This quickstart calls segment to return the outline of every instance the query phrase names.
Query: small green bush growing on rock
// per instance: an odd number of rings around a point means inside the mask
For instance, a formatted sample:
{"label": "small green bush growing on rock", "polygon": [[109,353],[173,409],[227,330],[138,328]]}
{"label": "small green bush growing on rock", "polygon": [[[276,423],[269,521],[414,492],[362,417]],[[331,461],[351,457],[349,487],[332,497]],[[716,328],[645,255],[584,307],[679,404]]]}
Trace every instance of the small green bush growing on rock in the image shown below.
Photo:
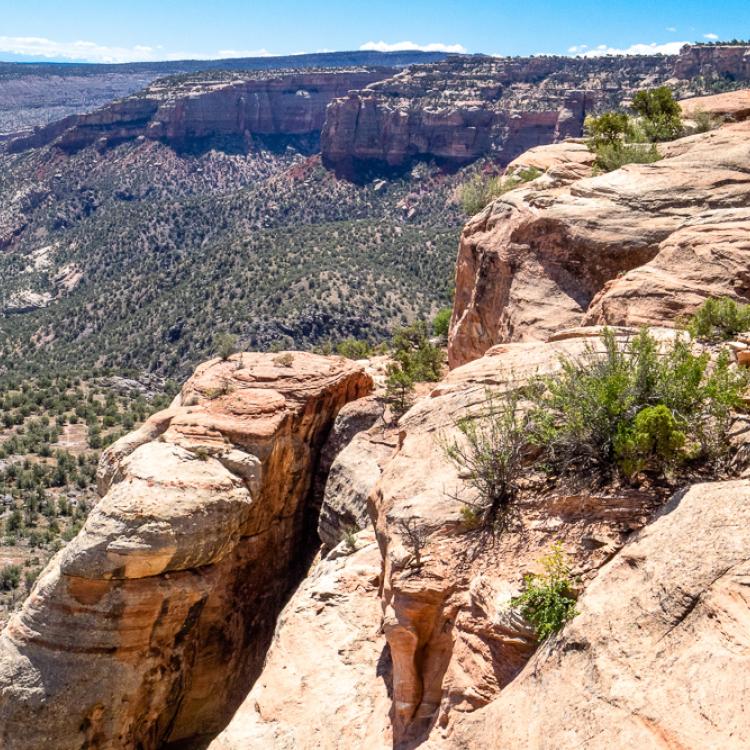
{"label": "small green bush growing on rock", "polygon": [[228,360],[233,354],[237,352],[237,341],[236,337],[228,333],[221,333],[216,340],[216,351],[219,357],[223,360]]}
{"label": "small green bush growing on rock", "polygon": [[403,415],[410,407],[414,398],[414,378],[398,363],[390,363],[386,369],[386,386],[385,399],[397,417]]}
{"label": "small green bush growing on rock", "polygon": [[519,394],[513,393],[501,398],[488,393],[486,407],[480,414],[464,418],[456,424],[462,437],[448,441],[444,447],[448,456],[456,465],[460,474],[477,495],[473,500],[458,499],[465,505],[462,511],[462,521],[467,528],[487,528],[498,532],[506,530],[513,521],[519,480],[522,474],[524,449],[528,442],[526,417],[521,411]]}
{"label": "small green bush growing on rock", "polygon": [[396,329],[392,341],[392,357],[400,365],[401,369],[411,377],[414,382],[435,382],[440,379],[442,370],[443,354],[440,348],[434,345],[429,341],[427,325],[424,321],[417,321],[413,325]]}
{"label": "small green bush growing on rock", "polygon": [[438,311],[433,320],[433,331],[436,337],[447,338],[449,332],[450,322],[452,315],[452,308],[446,307]]}
{"label": "small green bush growing on rock", "polygon": [[515,188],[540,176],[542,172],[534,167],[519,169],[515,174],[505,177],[494,175],[490,176],[481,174],[476,174],[459,188],[459,200],[464,211],[467,215],[472,216],[480,212],[495,199]]}
{"label": "small green bush growing on rock", "polygon": [[652,142],[673,140],[681,135],[683,130],[681,107],[668,87],[663,86],[653,89],[640,91],[635,94],[632,101],[632,108],[641,118],[640,125],[648,140]]}
{"label": "small green bush growing on rock", "polygon": [[685,457],[684,448],[686,441],[684,426],[675,416],[669,408],[663,404],[642,408],[637,414],[632,424],[622,425],[614,440],[614,448],[620,469],[627,475],[633,475],[649,467],[660,470],[678,463]]}
{"label": "small green bush growing on rock", "polygon": [[588,116],[585,121],[584,128],[590,140],[590,145],[597,147],[604,145],[618,144],[627,139],[633,132],[631,121],[627,114],[623,112],[606,112],[598,116]]}
{"label": "small green bush growing on rock", "polygon": [[699,340],[711,342],[719,342],[729,340],[741,332],[750,330],[750,305],[741,304],[728,297],[709,298],[701,306],[687,321],[687,329],[693,337]]}
{"label": "small green bush growing on rock", "polygon": [[511,600],[511,604],[520,608],[521,614],[534,626],[537,638],[541,641],[560,630],[564,624],[578,614],[575,608],[576,602],[568,559],[560,543],[555,543],[549,553],[540,560],[544,572],[539,575],[526,575],[523,593]]}
{"label": "small green bush growing on rock", "polygon": [[748,373],[732,367],[729,354],[723,350],[712,363],[708,353],[694,354],[690,343],[678,337],[662,349],[645,328],[633,338],[619,341],[612,331],[604,331],[602,353],[590,345],[579,359],[563,358],[559,374],[537,380],[531,439],[542,448],[546,464],[557,473],[595,470],[605,474],[618,466],[632,469],[631,460],[642,460],[654,470],[663,471],[681,456],[712,461],[724,452],[732,409],[741,408],[743,394],[748,384]]}
{"label": "small green bush growing on rock", "polygon": [[349,359],[356,360],[365,359],[371,356],[372,352],[372,348],[368,341],[352,338],[348,338],[343,340],[336,345],[336,353]]}
{"label": "small green bush growing on rock", "polygon": [[630,144],[616,143],[614,144],[604,144],[594,147],[596,158],[594,164],[595,169],[602,172],[609,172],[619,169],[628,164],[647,164],[657,162],[662,158],[654,145]]}

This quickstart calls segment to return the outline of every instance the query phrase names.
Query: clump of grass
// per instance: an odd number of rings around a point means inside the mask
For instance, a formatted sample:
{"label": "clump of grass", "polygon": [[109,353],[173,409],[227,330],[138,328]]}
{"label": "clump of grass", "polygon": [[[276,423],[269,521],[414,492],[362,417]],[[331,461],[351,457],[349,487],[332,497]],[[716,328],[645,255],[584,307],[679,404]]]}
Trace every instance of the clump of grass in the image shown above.
{"label": "clump of grass", "polygon": [[540,176],[542,172],[536,168],[530,167],[519,170],[511,176],[505,177],[494,175],[477,174],[461,186],[459,193],[459,199],[464,212],[469,216],[477,214],[494,200],[509,191]]}
{"label": "clump of grass", "polygon": [[687,320],[686,327],[692,336],[699,340],[713,343],[730,340],[741,332],[750,331],[750,305],[742,304],[728,297],[708,298],[695,313]]}

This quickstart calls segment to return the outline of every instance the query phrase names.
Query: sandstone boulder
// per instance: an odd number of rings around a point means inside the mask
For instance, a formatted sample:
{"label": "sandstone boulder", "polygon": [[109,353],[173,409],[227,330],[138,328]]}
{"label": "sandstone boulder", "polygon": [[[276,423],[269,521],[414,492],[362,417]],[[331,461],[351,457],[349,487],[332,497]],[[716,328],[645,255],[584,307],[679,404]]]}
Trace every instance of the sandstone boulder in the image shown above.
{"label": "sandstone boulder", "polygon": [[99,480],[105,493],[76,539],[52,560],[19,613],[13,616],[0,639],[0,744],[9,750],[55,750],[200,747],[225,726],[259,674],[278,613],[307,562],[309,547],[305,518],[322,445],[338,411],[346,403],[368,393],[372,380],[353,362],[303,353],[285,355],[241,354],[203,364],[184,387],[174,406],[113,446],[103,457]]}

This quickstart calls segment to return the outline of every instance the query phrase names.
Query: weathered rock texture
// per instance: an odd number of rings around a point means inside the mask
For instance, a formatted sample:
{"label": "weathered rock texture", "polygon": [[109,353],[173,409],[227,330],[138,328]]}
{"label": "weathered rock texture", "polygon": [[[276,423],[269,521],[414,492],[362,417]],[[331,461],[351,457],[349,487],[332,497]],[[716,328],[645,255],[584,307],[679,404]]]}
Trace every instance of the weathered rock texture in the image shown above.
{"label": "weathered rock texture", "polygon": [[[521,670],[536,647],[535,635],[508,603],[520,591],[524,574],[533,569],[539,557],[558,539],[570,552],[577,572],[586,579],[622,545],[630,532],[643,526],[660,501],[655,494],[630,490],[606,493],[542,489],[531,490],[520,498],[518,526],[491,542],[467,531],[461,516],[462,502],[474,499],[471,490],[445,452],[446,441],[459,437],[456,421],[486,408],[487,390],[500,394],[523,385],[532,375],[549,373],[559,367],[560,354],[579,355],[588,341],[596,345],[597,337],[579,336],[548,344],[522,343],[495,347],[484,357],[454,371],[401,420],[402,444],[387,466],[371,498],[377,535],[384,561],[382,592],[385,634],[393,662],[393,713],[394,747],[405,748],[449,727],[457,714],[472,711],[490,702]],[[422,564],[417,567],[417,546]]]}
{"label": "weathered rock texture", "polygon": [[317,565],[282,612],[262,675],[227,728],[210,746],[211,750],[383,750],[393,746],[389,718],[390,700],[388,693],[390,664],[380,629],[381,611],[378,596],[380,556],[371,530],[359,534],[356,542],[357,550],[350,554],[342,546]]}
{"label": "weathered rock texture", "polygon": [[509,341],[543,340],[559,329],[584,324],[637,325],[641,324],[672,325],[678,316],[692,312],[707,296],[729,295],[739,300],[750,300],[750,279],[747,274],[750,220],[750,122],[741,122],[665,145],[663,160],[651,165],[630,165],[611,173],[573,182],[540,179],[504,195],[469,222],[462,233],[456,272],[456,294],[449,346],[449,362],[453,367],[477,357],[494,344]]}
{"label": "weathered rock texture", "polygon": [[179,82],[172,79],[156,82],[144,91],[106,106],[89,114],[74,115],[36,130],[33,134],[8,141],[7,149],[12,153],[53,143],[65,151],[75,151],[93,144],[107,146],[138,137],[163,141],[180,148],[192,148],[209,138],[226,137],[250,139],[254,136],[316,136],[322,128],[327,106],[332,99],[346,94],[349,89],[365,86],[390,74],[389,68],[290,73],[227,73],[187,78]]}
{"label": "weathered rock texture", "polygon": [[345,360],[294,352],[287,357],[258,354],[233,355],[229,361],[214,360],[199,367],[171,409],[153,416],[141,429],[115,444],[102,459],[99,479],[104,495],[77,538],[50,562],[20,613],[14,616],[0,639],[0,744],[8,750],[141,749],[203,747],[227,723],[260,671],[277,615],[306,562],[308,543],[303,522],[321,446],[338,410],[347,402],[367,394],[372,382],[360,367]]}
{"label": "weathered rock texture", "polygon": [[460,166],[485,155],[505,165],[527,149],[581,135],[586,115],[605,107],[610,108],[626,103],[636,89],[662,84],[670,85],[682,96],[709,92],[713,82],[731,75],[733,81],[749,81],[748,47],[737,47],[723,56],[687,47],[679,57],[651,56],[611,58],[577,58],[542,56],[526,58],[453,57],[432,65],[417,66],[334,101],[329,108],[321,140],[323,163],[350,178],[377,170],[397,170],[407,168],[416,158],[434,159],[448,166]]}
{"label": "weathered rock texture", "polygon": [[518,678],[495,701],[472,716],[461,717],[448,741],[425,745],[456,750],[510,748],[529,750],[624,750],[632,748],[660,748],[740,750],[747,747],[749,720],[746,709],[750,695],[750,483],[743,481],[694,485],[684,497],[677,498],[603,569],[578,601],[579,614],[554,641],[540,649]]}

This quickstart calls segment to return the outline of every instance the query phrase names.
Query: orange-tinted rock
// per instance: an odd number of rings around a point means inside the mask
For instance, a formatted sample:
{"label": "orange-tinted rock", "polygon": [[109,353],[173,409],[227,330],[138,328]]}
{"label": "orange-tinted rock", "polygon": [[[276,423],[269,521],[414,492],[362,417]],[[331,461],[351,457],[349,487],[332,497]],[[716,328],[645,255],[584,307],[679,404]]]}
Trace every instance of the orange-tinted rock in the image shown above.
{"label": "orange-tinted rock", "polygon": [[358,534],[356,542],[357,550],[350,553],[344,544],[315,566],[280,615],[275,635],[262,674],[229,725],[210,746],[210,750],[350,750],[389,750],[392,746],[389,712],[391,703],[388,694],[389,664],[380,627],[381,613],[378,595],[380,556],[371,530]]}
{"label": "orange-tinted rock", "polygon": [[[420,400],[401,421],[402,440],[398,451],[387,465],[371,499],[378,540],[384,560],[382,593],[385,631],[393,662],[393,709],[395,748],[412,747],[409,743],[448,731],[456,715],[475,710],[491,701],[517,676],[536,647],[535,635],[509,603],[521,588],[524,574],[535,569],[537,559],[557,540],[570,552],[576,571],[586,579],[623,544],[632,530],[642,527],[660,500],[654,494],[625,489],[610,493],[548,491],[540,495],[532,491],[519,497],[519,526],[491,541],[468,533],[461,516],[462,500],[472,500],[472,490],[446,454],[445,442],[458,437],[457,421],[486,407],[487,389],[500,394],[524,385],[533,375],[551,373],[560,366],[560,355],[577,356],[597,338],[578,336],[552,343],[515,343],[495,347],[482,358],[452,371],[428,398]],[[416,538],[422,565],[416,566]]]}
{"label": "orange-tinted rock", "polygon": [[225,725],[259,674],[277,615],[308,554],[304,521],[321,446],[339,409],[348,401],[367,394],[372,382],[359,366],[342,359],[295,352],[282,359],[278,355],[244,354],[203,364],[185,386],[176,404],[109,449],[101,462],[100,483],[106,494],[90,515],[82,531],[46,568],[20,613],[12,617],[0,641],[0,739],[7,750],[106,748],[200,747]]}
{"label": "orange-tinted rock", "polygon": [[446,740],[427,743],[424,747],[457,750],[494,750],[498,748],[523,748],[527,750],[624,750],[634,748],[718,748],[736,750],[747,747],[750,723],[745,707],[750,699],[750,597],[747,584],[750,577],[750,485],[747,480],[695,485],[682,497],[678,495],[657,518],[603,568],[578,601],[578,614],[555,639],[543,646],[520,675],[491,704],[471,715],[459,717]]}
{"label": "orange-tinted rock", "polygon": [[672,325],[678,316],[689,313],[708,295],[727,294],[743,300],[750,297],[746,276],[747,228],[750,218],[749,123],[739,123],[665,145],[665,159],[650,165],[630,165],[609,174],[580,180],[567,186],[545,188],[542,179],[505,194],[469,222],[462,233],[456,272],[456,294],[449,343],[449,363],[454,367],[479,356],[494,344],[509,341],[544,340],[559,330],[584,323]]}

